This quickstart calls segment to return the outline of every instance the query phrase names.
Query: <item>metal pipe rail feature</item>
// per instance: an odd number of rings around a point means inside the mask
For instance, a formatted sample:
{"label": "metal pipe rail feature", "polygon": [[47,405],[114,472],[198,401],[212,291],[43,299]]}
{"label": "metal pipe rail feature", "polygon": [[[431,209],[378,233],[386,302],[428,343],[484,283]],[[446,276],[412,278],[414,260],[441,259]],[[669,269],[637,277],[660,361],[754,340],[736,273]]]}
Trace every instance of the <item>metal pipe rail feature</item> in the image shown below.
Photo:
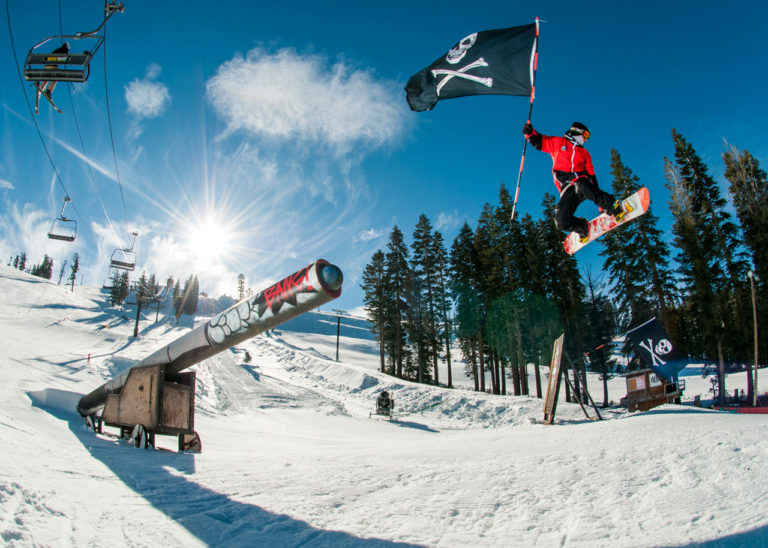
{"label": "metal pipe rail feature", "polygon": [[187,368],[297,316],[322,305],[340,296],[343,279],[342,270],[322,259],[315,262],[290,275],[264,290],[240,302],[145,358],[137,365],[121,373],[90,393],[82,397],[78,404],[78,412],[85,417],[93,415],[105,407],[108,395],[120,392],[132,369],[145,366],[162,365],[166,376],[178,373]]}

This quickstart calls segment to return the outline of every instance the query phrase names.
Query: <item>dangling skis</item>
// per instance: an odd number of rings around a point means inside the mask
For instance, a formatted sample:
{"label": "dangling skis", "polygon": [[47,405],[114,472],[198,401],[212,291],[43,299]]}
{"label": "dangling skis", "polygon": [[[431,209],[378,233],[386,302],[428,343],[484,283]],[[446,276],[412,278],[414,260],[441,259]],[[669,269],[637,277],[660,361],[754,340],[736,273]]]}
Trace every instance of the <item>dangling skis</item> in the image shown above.
{"label": "dangling skis", "polygon": [[39,102],[41,95],[47,99],[53,107],[58,113],[63,114],[63,111],[54,103],[50,94],[47,90],[43,90],[39,82],[35,82],[36,92],[35,110],[35,114],[39,114]]}
{"label": "dangling skis", "polygon": [[649,190],[643,186],[640,190],[623,200],[622,204],[625,214],[621,220],[617,222],[616,219],[607,213],[602,213],[598,216],[589,222],[589,239],[583,243],[580,240],[578,233],[572,232],[567,236],[564,242],[565,251],[569,254],[574,253],[589,243],[607,232],[636,218],[644,214],[647,210],[649,206]]}

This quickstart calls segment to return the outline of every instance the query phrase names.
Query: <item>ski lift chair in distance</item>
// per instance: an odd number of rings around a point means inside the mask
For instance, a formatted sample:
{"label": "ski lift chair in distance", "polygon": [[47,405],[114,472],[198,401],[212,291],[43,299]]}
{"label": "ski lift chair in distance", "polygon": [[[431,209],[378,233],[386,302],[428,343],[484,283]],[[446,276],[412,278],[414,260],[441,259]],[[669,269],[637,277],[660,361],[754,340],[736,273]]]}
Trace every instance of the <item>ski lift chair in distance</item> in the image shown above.
{"label": "ski lift chair in distance", "polygon": [[[85,82],[88,78],[90,71],[90,62],[104,41],[104,35],[97,34],[103,27],[112,15],[117,12],[124,12],[123,2],[108,2],[105,7],[105,19],[97,28],[92,31],[78,33],[71,35],[57,35],[48,37],[33,46],[29,51],[26,58],[23,72],[25,80],[35,82],[47,81],[54,82]],[[45,45],[57,38],[61,41],[91,39],[96,40],[95,46],[80,53],[59,53],[45,52]]]}
{"label": "ski lift chair in distance", "polygon": [[115,249],[111,256],[110,264],[110,268],[121,270],[133,271],[135,269],[136,257],[136,253],[133,249],[138,232],[132,232],[133,238],[133,242],[129,248],[119,248]]}
{"label": "ski lift chair in distance", "polygon": [[51,228],[48,233],[48,238],[62,241],[71,242],[75,240],[77,232],[77,225],[75,220],[64,217],[64,210],[68,202],[71,202],[70,198],[67,195],[64,200],[60,214],[53,222]]}
{"label": "ski lift chair in distance", "polygon": [[114,287],[115,275],[119,275],[121,271],[110,266],[107,275],[104,280],[102,287],[104,289],[110,290]]}

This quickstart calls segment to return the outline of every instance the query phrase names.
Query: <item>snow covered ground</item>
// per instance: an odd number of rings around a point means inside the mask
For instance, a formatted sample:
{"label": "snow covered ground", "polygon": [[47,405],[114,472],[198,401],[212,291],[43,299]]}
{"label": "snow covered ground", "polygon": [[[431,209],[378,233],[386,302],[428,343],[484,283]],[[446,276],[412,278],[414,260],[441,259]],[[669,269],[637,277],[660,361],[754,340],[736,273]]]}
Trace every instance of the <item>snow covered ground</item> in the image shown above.
{"label": "snow covered ground", "polygon": [[[560,402],[553,427],[529,421],[543,418],[543,401],[532,397],[496,396],[408,383],[378,373],[377,346],[359,320],[344,318],[336,363],[336,317],[329,313],[311,313],[197,365],[197,426],[204,452],[192,455],[139,449],[87,429],[74,409],[79,397],[184,333],[192,324],[154,323],[154,312],[142,321],[140,338],[132,339],[134,311],[109,308],[102,290],[86,287],[65,288],[0,265],[0,544],[8,546],[457,546],[768,546],[768,416],[735,415],[670,404],[645,413],[603,412],[604,421],[587,421],[578,405]],[[397,422],[369,418],[375,395],[384,388],[395,395]],[[687,378],[686,400],[708,399],[709,381],[693,369]],[[624,378],[609,381],[609,398],[617,402],[626,392]],[[727,377],[728,390],[747,387],[743,373]],[[456,385],[471,386],[458,363],[453,373]],[[593,398],[602,401],[602,386],[596,378],[589,378]],[[768,389],[768,373],[759,372],[761,393]]]}

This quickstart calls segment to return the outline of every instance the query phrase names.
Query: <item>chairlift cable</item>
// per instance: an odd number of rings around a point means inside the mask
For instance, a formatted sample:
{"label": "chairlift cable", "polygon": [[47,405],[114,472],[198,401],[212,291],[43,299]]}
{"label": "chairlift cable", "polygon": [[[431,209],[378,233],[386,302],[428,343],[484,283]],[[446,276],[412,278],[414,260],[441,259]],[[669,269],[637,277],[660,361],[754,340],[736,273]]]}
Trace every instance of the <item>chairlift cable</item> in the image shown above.
{"label": "chairlift cable", "polygon": [[[71,109],[72,114],[74,121],[80,144],[84,157],[88,157],[76,113],[73,95],[73,89],[74,85],[70,82],[66,82],[67,86]],[[110,226],[113,233],[116,231],[107,211],[101,196],[99,188],[99,185],[95,184],[93,177],[93,169],[90,163],[86,162],[88,169],[91,181],[96,190],[97,196],[108,224]],[[61,35],[64,35],[62,17],[61,0],[58,0],[59,30]]]}
{"label": "chairlift cable", "polygon": [[[105,44],[103,54],[105,95],[110,138],[118,186],[119,186],[120,192],[125,214],[127,221],[128,214],[122,186],[119,171],[117,157],[115,149],[109,103],[108,83],[107,72],[107,65],[106,54],[107,48]],[[106,26],[104,29],[104,42],[106,42]],[[108,0],[105,0],[105,10],[108,3]]]}
{"label": "chairlift cable", "polygon": [[[66,196],[71,196],[58,171],[43,137],[38,124],[28,97],[19,65],[15,44],[13,38],[8,0],[5,1],[7,23],[12,51],[19,81],[28,109],[29,113],[41,142],[55,175],[57,180],[64,191]],[[85,220],[73,202],[72,206],[80,220]]]}

